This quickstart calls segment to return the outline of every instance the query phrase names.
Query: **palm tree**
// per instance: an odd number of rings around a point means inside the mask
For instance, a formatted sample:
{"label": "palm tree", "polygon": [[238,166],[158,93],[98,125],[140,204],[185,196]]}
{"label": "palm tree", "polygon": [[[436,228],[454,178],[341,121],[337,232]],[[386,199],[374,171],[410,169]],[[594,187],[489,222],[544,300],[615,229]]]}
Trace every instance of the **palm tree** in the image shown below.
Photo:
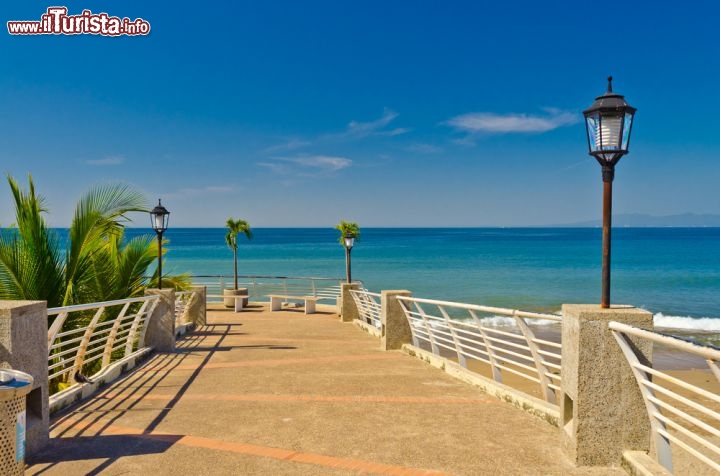
{"label": "palm tree", "polygon": [[228,218],[226,222],[226,227],[229,228],[225,237],[226,243],[233,251],[234,259],[234,290],[238,290],[237,254],[237,236],[240,234],[244,234],[248,240],[253,239],[252,231],[248,222],[242,219],[235,220],[232,218]]}
{"label": "palm tree", "polygon": [[346,267],[346,279],[348,283],[352,282],[351,275],[351,252],[354,241],[359,239],[360,235],[360,229],[357,223],[341,220],[339,224],[335,227],[340,233],[339,241],[345,249]]}
{"label": "palm tree", "polygon": [[[133,211],[148,211],[145,198],[127,185],[115,184],[93,187],[78,202],[69,231],[64,254],[57,235],[47,227],[44,216],[47,211],[43,198],[37,195],[32,178],[28,177],[28,188],[25,192],[11,176],[7,177],[15,203],[16,222],[14,227],[0,231],[0,299],[46,300],[48,307],[52,307],[125,298],[144,294],[144,289],[153,282],[144,276],[156,257],[157,248],[153,237],[149,235],[136,237],[124,243],[124,222],[128,221],[126,214]],[[187,277],[181,277],[176,284],[187,284]]]}

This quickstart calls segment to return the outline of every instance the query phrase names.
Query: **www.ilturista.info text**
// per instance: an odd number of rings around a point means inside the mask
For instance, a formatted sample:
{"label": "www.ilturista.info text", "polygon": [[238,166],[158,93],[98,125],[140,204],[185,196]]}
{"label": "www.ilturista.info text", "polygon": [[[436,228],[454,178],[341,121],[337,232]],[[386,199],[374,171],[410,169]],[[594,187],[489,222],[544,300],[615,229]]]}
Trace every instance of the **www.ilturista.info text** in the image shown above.
{"label": "www.ilturista.info text", "polygon": [[80,15],[67,15],[67,7],[50,7],[41,17],[40,21],[7,21],[8,32],[13,35],[40,35],[47,34],[64,35],[87,34],[114,36],[129,35],[127,36],[146,35],[150,32],[150,23],[140,18],[133,20],[111,16],[106,13],[93,14],[90,10],[84,10]]}

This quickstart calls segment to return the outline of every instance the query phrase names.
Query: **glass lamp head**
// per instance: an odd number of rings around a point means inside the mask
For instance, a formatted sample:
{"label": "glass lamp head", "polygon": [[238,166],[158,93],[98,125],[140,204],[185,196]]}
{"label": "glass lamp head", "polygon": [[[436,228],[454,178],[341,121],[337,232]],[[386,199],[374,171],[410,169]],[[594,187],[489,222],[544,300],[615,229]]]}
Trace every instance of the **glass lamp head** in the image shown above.
{"label": "glass lamp head", "polygon": [[170,212],[161,204],[161,200],[159,198],[158,205],[150,212],[151,226],[157,233],[161,233],[168,229],[169,216]]}
{"label": "glass lamp head", "polygon": [[629,152],[629,144],[633,121],[636,110],[625,101],[624,96],[614,93],[612,89],[612,77],[608,77],[608,89],[605,94],[596,98],[595,102],[587,109],[583,111],[588,139],[589,154],[593,156],[603,165],[613,166],[619,161],[621,157]]}

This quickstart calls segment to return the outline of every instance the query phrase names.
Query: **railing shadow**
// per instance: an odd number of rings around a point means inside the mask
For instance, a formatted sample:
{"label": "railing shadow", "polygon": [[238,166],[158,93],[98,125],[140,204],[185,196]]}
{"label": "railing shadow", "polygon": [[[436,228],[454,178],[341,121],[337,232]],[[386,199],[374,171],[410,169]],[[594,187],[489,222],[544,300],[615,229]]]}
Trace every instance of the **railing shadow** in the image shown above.
{"label": "railing shadow", "polygon": [[[76,460],[105,459],[90,474],[100,474],[121,456],[149,454],[165,451],[181,437],[171,435],[151,435],[177,404],[216,352],[229,350],[232,346],[221,345],[227,336],[237,334],[230,331],[238,324],[212,324],[203,327],[179,340],[176,346],[177,352],[157,354],[122,380],[116,382],[85,403],[61,412],[53,419],[51,430],[54,434],[46,448],[37,454],[28,456],[27,460],[29,464],[53,463],[35,474],[42,474],[61,462]],[[137,406],[155,389],[165,387],[161,385],[174,369],[184,364],[191,355],[206,354],[191,374],[154,419],[137,435],[102,435],[128,412],[142,410]],[[207,339],[216,336],[220,338],[212,345],[205,345]],[[116,448],[102,449],[119,442]],[[143,444],[137,445],[138,439],[142,439]],[[266,348],[276,346],[256,346]],[[87,451],[80,451],[83,446]]]}
{"label": "railing shadow", "polygon": [[[72,445],[64,445],[63,454],[65,460],[85,460],[100,459],[115,460],[121,457],[136,456],[164,453],[183,436],[177,435],[165,435],[161,438],[148,438],[143,435],[102,435],[100,436],[88,436],[72,438]],[[58,463],[54,456],[44,453],[33,459],[33,464]],[[101,468],[96,468],[95,472],[88,474],[97,474]]]}

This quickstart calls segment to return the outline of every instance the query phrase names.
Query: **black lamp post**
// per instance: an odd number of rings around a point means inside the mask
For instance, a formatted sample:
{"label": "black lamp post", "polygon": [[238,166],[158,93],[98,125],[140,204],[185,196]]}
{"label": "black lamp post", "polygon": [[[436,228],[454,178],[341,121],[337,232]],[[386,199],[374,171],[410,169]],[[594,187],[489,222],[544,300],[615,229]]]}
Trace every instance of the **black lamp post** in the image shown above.
{"label": "black lamp post", "polygon": [[602,280],[601,308],[610,308],[610,266],[612,195],[612,186],[615,166],[622,156],[628,153],[629,143],[633,120],[636,109],[628,104],[622,95],[615,94],[612,89],[612,75],[608,79],[608,88],[605,94],[596,98],[595,102],[583,112],[585,119],[588,140],[589,154],[595,157],[602,167],[603,191]]}
{"label": "black lamp post", "polygon": [[346,255],[346,277],[347,283],[352,283],[351,274],[351,251],[354,245],[355,237],[351,235],[346,235],[342,238],[344,238],[344,244]]}
{"label": "black lamp post", "polygon": [[168,229],[169,216],[170,212],[161,204],[161,200],[159,199],[158,204],[150,213],[151,225],[158,237],[158,288],[162,290],[162,235]]}

